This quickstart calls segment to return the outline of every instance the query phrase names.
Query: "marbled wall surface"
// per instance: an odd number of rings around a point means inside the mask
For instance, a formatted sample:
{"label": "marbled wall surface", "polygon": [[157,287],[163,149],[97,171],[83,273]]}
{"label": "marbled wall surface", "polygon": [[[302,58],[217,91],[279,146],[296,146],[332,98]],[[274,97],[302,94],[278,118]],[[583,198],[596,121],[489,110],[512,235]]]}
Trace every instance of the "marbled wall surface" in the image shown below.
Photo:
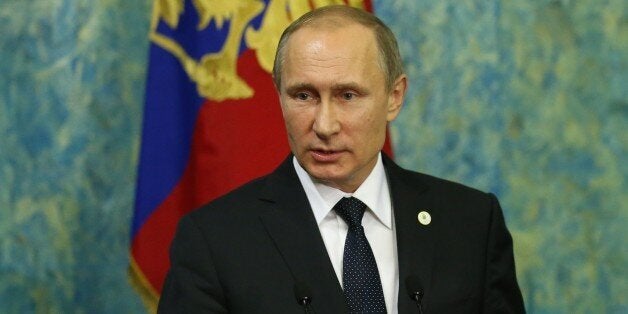
{"label": "marbled wall surface", "polygon": [[132,210],[148,42],[147,37],[150,2],[117,0],[39,0],[35,1],[1,0],[0,8],[0,313],[142,313],[144,307],[127,280],[129,223]]}
{"label": "marbled wall surface", "polygon": [[[628,313],[628,181],[628,3],[624,0],[582,1],[375,0],[376,13],[398,34],[411,85],[405,109],[392,127],[397,160],[406,167],[465,183],[498,194],[514,237],[519,278],[529,313]],[[0,0],[0,313],[143,313],[141,302],[126,280],[129,223],[131,219],[148,41],[147,36],[151,1],[97,0]]]}
{"label": "marbled wall surface", "polygon": [[628,1],[403,1],[393,5],[378,1],[377,11],[399,36],[411,83],[405,110],[393,129],[398,162],[408,167],[466,183],[498,194],[514,237],[519,279],[529,313],[628,313],[628,171]]}

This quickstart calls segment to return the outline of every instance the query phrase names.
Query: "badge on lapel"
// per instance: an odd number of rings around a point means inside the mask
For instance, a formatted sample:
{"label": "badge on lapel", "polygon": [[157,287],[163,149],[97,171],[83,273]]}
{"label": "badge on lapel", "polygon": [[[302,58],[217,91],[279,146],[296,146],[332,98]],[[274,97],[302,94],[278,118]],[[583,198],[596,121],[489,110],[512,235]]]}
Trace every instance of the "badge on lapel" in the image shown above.
{"label": "badge on lapel", "polygon": [[419,223],[426,226],[430,224],[431,222],[431,215],[426,211],[420,211],[417,216],[418,220]]}

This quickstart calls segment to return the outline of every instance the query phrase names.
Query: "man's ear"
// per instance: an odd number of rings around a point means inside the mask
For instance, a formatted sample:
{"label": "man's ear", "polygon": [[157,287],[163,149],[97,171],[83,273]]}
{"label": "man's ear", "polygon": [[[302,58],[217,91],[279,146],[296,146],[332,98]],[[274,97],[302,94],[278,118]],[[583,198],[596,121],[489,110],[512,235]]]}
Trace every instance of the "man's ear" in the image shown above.
{"label": "man's ear", "polygon": [[405,74],[401,74],[395,81],[389,93],[388,105],[387,110],[387,120],[388,122],[392,121],[396,118],[400,111],[402,107],[405,95],[407,88],[407,78]]}

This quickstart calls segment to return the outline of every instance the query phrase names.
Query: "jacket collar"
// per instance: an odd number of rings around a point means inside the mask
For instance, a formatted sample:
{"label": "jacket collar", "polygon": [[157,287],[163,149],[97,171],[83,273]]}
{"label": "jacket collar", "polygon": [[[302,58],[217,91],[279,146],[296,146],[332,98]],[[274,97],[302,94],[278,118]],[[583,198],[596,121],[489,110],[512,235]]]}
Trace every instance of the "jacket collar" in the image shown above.
{"label": "jacket collar", "polygon": [[347,311],[342,289],[329,258],[322,238],[306,196],[291,162],[292,156],[291,154],[268,178],[265,186],[261,194],[260,200],[270,203],[272,209],[262,213],[260,217],[267,231],[287,265],[296,283],[301,282],[308,286],[311,293],[313,309],[319,313],[342,313]]}
{"label": "jacket collar", "polygon": [[[261,219],[267,231],[284,259],[296,282],[302,282],[309,286],[313,298],[312,307],[320,313],[341,313],[347,311],[341,286],[336,276],[307,198],[292,164],[290,154],[268,178],[259,200],[271,204],[272,209],[261,214]],[[398,299],[399,313],[413,312],[416,306],[407,293],[406,278],[417,275],[425,290],[430,288],[434,243],[434,229],[432,225],[424,226],[418,222],[417,216],[420,211],[430,209],[424,208],[428,186],[415,174],[399,167],[387,155],[381,154],[388,179],[394,211],[399,269],[399,294]]]}
{"label": "jacket collar", "polygon": [[384,162],[388,177],[394,211],[397,242],[397,249],[399,268],[399,288],[398,305],[399,313],[411,313],[416,310],[416,304],[410,299],[406,280],[411,276],[417,276],[423,290],[427,290],[431,281],[434,242],[435,238],[433,224],[424,225],[418,222],[418,213],[422,211],[432,212],[424,206],[428,203],[427,194],[429,187],[421,179],[419,175],[401,168],[385,155]]}

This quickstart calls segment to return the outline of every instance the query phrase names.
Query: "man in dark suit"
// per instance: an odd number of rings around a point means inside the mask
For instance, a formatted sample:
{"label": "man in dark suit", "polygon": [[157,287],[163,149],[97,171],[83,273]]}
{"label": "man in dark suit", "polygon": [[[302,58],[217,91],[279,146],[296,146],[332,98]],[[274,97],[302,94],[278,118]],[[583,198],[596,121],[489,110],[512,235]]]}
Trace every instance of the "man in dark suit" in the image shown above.
{"label": "man in dark suit", "polygon": [[171,267],[164,286],[158,312],[167,313],[401,313],[524,313],[522,297],[516,280],[511,238],[497,200],[494,196],[454,183],[402,169],[381,152],[388,123],[395,119],[401,108],[407,85],[395,39],[392,33],[379,19],[363,11],[341,6],[332,6],[310,12],[291,24],[281,37],[272,75],[278,90],[292,154],[271,174],[251,182],[184,217],[181,221],[171,248]]}

